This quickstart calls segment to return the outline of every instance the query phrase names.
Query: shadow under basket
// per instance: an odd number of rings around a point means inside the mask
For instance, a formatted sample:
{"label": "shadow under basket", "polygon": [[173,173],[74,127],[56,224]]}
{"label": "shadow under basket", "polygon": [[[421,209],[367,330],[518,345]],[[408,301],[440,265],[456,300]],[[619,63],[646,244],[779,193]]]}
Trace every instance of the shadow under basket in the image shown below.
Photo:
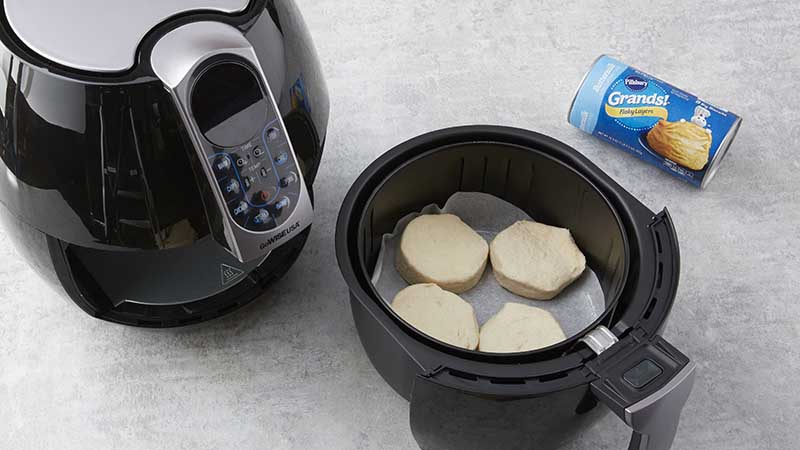
{"label": "shadow under basket", "polygon": [[[674,438],[681,410],[694,380],[694,364],[659,336],[674,301],[679,275],[679,250],[673,226],[667,210],[655,215],[574,149],[538,133],[505,127],[474,126],[442,130],[413,139],[387,152],[366,169],[350,189],[340,212],[336,234],[337,258],[350,292],[353,315],[364,349],[380,374],[398,393],[411,402],[410,421],[415,438],[423,449],[469,449],[498,448],[555,449],[574,439],[606,410],[597,403],[604,403],[634,430],[630,449],[669,449]],[[461,349],[428,337],[407,324],[386,305],[370,282],[384,233],[391,233],[399,219],[434,202],[441,207],[456,191],[489,193],[522,209],[536,221],[569,229],[598,277],[604,293],[606,309],[589,328],[557,344],[530,353],[496,354]]]}

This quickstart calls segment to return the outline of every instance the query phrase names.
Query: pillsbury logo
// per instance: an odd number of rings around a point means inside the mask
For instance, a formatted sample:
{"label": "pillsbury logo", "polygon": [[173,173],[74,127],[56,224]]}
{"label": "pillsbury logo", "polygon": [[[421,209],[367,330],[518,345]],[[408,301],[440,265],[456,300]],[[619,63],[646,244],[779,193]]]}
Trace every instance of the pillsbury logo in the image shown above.
{"label": "pillsbury logo", "polygon": [[624,85],[631,91],[640,91],[646,89],[648,85],[648,81],[638,76],[634,75],[630,75],[624,79]]}
{"label": "pillsbury logo", "polygon": [[670,104],[670,95],[657,83],[635,74],[630,74],[623,78],[620,78],[612,84],[606,97],[604,111],[607,116],[613,118],[617,123],[630,130],[645,130],[651,128],[659,120],[666,119],[670,113],[667,108]]}

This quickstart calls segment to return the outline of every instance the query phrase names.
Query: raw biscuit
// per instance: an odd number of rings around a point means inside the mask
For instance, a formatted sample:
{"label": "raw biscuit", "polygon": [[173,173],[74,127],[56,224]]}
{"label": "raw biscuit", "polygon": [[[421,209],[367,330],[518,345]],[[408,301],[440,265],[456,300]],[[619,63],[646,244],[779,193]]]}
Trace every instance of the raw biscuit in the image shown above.
{"label": "raw biscuit", "polygon": [[514,303],[506,303],[500,311],[486,322],[480,330],[479,351],[498,353],[510,353],[530,351],[553,345],[566,339],[563,331],[556,319],[547,311],[535,307]]}
{"label": "raw biscuit", "polygon": [[490,252],[494,275],[501,286],[518,295],[528,298],[540,300],[550,300],[581,275],[585,268],[586,262],[585,257],[575,243],[569,230],[530,221],[518,221],[513,225],[499,233],[491,243]]}
{"label": "raw biscuit", "polygon": [[487,264],[488,254],[488,245],[484,239],[456,216],[451,214],[420,215],[409,223],[402,234],[396,260],[396,266],[399,273],[409,284],[434,283],[446,290],[456,293],[462,293],[474,287],[480,280]]}
{"label": "raw biscuit", "polygon": [[442,289],[436,285],[428,283],[412,285],[400,291],[395,297],[391,305],[392,309],[404,320],[421,332],[440,341],[459,347],[475,351],[478,345],[479,333],[479,326],[472,306],[455,294]]}

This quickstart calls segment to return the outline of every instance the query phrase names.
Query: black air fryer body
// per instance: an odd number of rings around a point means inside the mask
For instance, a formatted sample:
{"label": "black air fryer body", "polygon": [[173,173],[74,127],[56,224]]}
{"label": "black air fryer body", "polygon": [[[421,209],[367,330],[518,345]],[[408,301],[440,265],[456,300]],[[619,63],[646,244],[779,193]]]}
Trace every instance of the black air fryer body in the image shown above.
{"label": "black air fryer body", "polygon": [[[399,394],[410,401],[410,424],[414,435],[423,450],[504,448],[509,449],[554,450],[577,437],[605,411],[604,403],[634,430],[630,450],[667,450],[671,446],[681,410],[694,380],[694,364],[659,336],[675,299],[679,269],[678,243],[668,212],[654,214],[572,148],[537,133],[502,127],[475,126],[441,130],[406,142],[384,154],[359,177],[344,200],[337,227],[337,255],[344,278],[350,288],[352,313],[364,348],[378,371]],[[599,280],[606,297],[606,311],[584,331],[550,347],[526,353],[500,354],[478,352],[457,348],[424,335],[402,320],[380,297],[370,282],[384,233],[391,233],[399,219],[434,202],[441,207],[454,192],[485,192],[512,203],[543,223],[569,228]]]}
{"label": "black air fryer body", "polygon": [[[0,107],[0,155],[4,176],[0,177],[0,216],[19,250],[48,281],[63,288],[77,305],[95,317],[126,324],[153,327],[182,325],[217,317],[250,302],[292,265],[304,245],[312,216],[299,210],[310,211],[311,188],[322,156],[328,117],[328,97],[313,46],[298,10],[291,0],[198,1],[187,0],[184,10],[168,11],[142,33],[125,67],[94,58],[92,45],[66,56],[57,52],[58,42],[49,42],[25,21],[33,3],[5,1],[0,28]],[[63,17],[40,17],[42,27]],[[111,9],[121,2],[93,2]],[[95,12],[83,11],[91,22]],[[97,29],[114,28],[107,23]]]}

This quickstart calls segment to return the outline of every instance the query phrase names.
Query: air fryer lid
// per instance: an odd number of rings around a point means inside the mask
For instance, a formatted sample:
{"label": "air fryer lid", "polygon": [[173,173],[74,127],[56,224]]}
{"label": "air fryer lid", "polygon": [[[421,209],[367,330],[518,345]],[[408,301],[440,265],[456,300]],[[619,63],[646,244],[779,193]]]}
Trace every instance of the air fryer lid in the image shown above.
{"label": "air fryer lid", "polygon": [[156,26],[168,18],[194,11],[212,11],[232,14],[244,11],[249,4],[249,0],[160,0],[145,3],[125,0],[6,0],[3,5],[6,18],[17,37],[30,48],[46,59],[74,69],[107,73],[129,70],[135,65],[137,49],[143,38]]}

